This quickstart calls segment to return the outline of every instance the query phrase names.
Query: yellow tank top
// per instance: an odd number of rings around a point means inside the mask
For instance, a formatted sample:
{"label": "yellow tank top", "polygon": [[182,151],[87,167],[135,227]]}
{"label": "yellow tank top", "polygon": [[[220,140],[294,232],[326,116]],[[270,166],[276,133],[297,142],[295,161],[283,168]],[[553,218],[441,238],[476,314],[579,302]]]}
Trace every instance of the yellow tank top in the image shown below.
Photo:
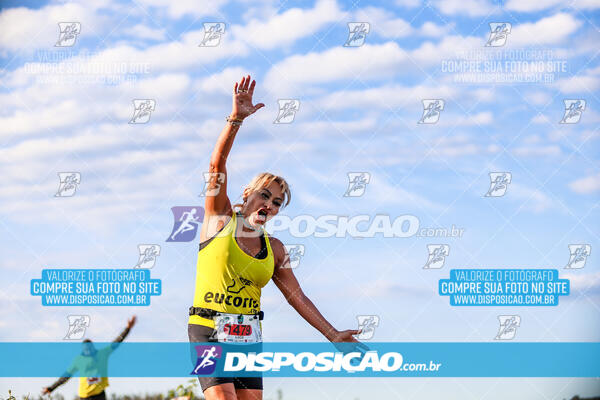
{"label": "yellow tank top", "polygon": [[[274,258],[267,234],[263,229],[268,255],[263,259],[257,259],[244,252],[239,246],[235,238],[238,217],[234,211],[232,218],[216,236],[212,238],[208,244],[198,252],[195,291],[193,305],[227,313],[253,314],[260,311],[260,304],[261,290],[270,280],[274,271]],[[188,323],[214,328],[214,321],[193,314],[189,319]]]}

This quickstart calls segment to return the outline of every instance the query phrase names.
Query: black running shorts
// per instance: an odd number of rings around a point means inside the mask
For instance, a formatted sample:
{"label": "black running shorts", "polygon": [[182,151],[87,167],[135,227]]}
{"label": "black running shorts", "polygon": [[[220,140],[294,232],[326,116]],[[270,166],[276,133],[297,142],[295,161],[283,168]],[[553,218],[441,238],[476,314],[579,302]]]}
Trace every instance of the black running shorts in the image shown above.
{"label": "black running shorts", "polygon": [[[263,381],[262,377],[243,377],[239,378],[229,377],[203,377],[199,376],[198,378],[203,391],[212,386],[227,383],[233,383],[236,390],[237,389],[263,389]],[[188,324],[188,335],[190,343],[207,342],[217,342],[217,339],[211,339],[210,337],[214,330],[214,329],[205,326],[192,324]],[[195,354],[191,351],[192,361],[192,365],[196,364]]]}

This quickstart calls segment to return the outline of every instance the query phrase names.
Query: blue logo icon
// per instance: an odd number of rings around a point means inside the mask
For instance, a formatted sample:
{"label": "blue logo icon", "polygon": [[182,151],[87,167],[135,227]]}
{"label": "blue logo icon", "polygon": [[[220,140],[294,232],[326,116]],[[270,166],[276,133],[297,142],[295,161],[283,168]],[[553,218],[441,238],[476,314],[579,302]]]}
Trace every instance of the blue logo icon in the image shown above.
{"label": "blue logo icon", "polygon": [[216,359],[220,358],[222,354],[222,348],[217,345],[203,345],[199,346],[196,346],[196,350],[198,357],[195,368],[190,374],[197,375],[206,375],[211,374],[215,371],[216,365]]}
{"label": "blue logo icon", "polygon": [[203,222],[204,210],[201,206],[176,206],[171,208],[172,212],[173,212],[174,222],[172,231],[166,241],[169,242],[189,242],[195,239],[198,230],[198,226]]}

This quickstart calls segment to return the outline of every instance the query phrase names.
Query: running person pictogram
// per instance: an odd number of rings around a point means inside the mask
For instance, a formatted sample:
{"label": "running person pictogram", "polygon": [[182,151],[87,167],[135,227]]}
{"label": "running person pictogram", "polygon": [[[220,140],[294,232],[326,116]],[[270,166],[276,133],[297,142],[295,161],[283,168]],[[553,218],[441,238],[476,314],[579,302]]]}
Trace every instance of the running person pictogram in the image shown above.
{"label": "running person pictogram", "polygon": [[[226,162],[236,136],[245,119],[263,107],[263,103],[253,104],[252,99],[256,83],[249,75],[234,85],[232,110],[212,152],[209,173],[222,173],[225,178],[220,184],[217,195],[205,197],[205,213],[200,236],[201,241],[197,261],[195,293],[188,324],[188,335],[192,343],[216,341],[215,333],[219,328],[222,314],[236,315],[251,319],[253,314],[260,315],[261,290],[271,279],[292,307],[310,324],[332,342],[355,342],[357,346],[364,346],[352,336],[359,334],[360,330],[338,330],[331,325],[303,292],[290,266],[289,256],[282,242],[266,233],[264,225],[289,203],[291,194],[288,184],[283,177],[266,172],[256,175],[243,191],[241,204],[231,204],[226,190],[227,178]],[[262,378],[208,377],[198,377],[206,399],[262,399]]]}

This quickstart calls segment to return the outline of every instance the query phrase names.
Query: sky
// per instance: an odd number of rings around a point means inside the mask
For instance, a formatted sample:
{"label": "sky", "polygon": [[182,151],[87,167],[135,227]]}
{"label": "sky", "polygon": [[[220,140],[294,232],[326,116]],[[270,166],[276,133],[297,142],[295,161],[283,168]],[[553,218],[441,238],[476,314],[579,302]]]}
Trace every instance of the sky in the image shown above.
{"label": "sky", "polygon": [[[228,0],[206,2],[153,0],[101,1],[3,2],[0,11],[0,164],[3,182],[0,191],[1,272],[0,301],[0,341],[61,341],[68,329],[68,315],[90,315],[86,335],[100,341],[113,340],[133,313],[139,320],[128,341],[187,341],[187,310],[193,297],[198,236],[192,242],[166,242],[173,225],[172,206],[203,206],[202,191],[211,151],[230,111],[233,84],[249,73],[257,82],[253,100],[267,105],[243,122],[227,163],[229,198],[239,203],[244,186],[259,172],[268,171],[283,176],[290,185],[293,200],[280,214],[289,217],[407,215],[417,217],[419,228],[462,228],[461,237],[324,237],[297,235],[288,230],[273,232],[285,245],[303,244],[304,254],[294,271],[305,293],[337,329],[356,329],[358,315],[377,315],[380,321],[371,341],[422,342],[430,341],[489,342],[498,334],[498,315],[520,315],[521,321],[513,342],[584,342],[600,340],[600,273],[598,269],[600,168],[600,98],[600,1],[592,0],[562,2],[553,0],[491,2],[483,0],[312,1]],[[365,398],[388,393],[400,398],[557,399],[600,394],[597,379],[450,379],[322,379],[265,379],[265,398],[274,398],[279,387],[287,398]],[[132,268],[138,260],[138,244],[159,243],[162,248],[151,275],[162,280],[163,292],[147,307],[48,307],[29,293],[29,284],[46,268]],[[571,293],[553,307],[456,307],[438,293],[438,283],[453,268],[556,268],[571,284]],[[325,339],[293,310],[271,282],[262,290],[265,341],[320,341]],[[112,378],[109,393],[165,392],[183,380]],[[0,396],[12,387],[14,394],[38,393],[51,379],[0,379]],[[589,244],[592,250],[584,268],[565,270],[571,244]],[[61,172],[79,172],[81,179],[74,196],[56,196]],[[450,250],[441,269],[424,269],[431,244],[447,244]],[[135,99],[152,99],[156,104],[147,123],[131,123]],[[486,196],[493,172],[509,172],[512,178],[503,196]],[[56,46],[62,22],[79,22],[81,31],[70,46]],[[345,196],[351,172],[367,172],[369,181],[361,196]],[[436,123],[420,123],[426,99],[443,99],[444,106]],[[204,23],[224,22],[225,29],[216,46],[199,46],[205,36]],[[298,100],[299,107],[291,123],[275,123],[282,98]],[[583,99],[586,105],[577,123],[561,123],[568,99]],[[346,46],[351,22],[368,22],[369,30],[361,45]],[[491,22],[511,24],[504,45],[488,46]],[[540,60],[546,63],[544,74],[526,82],[519,68]],[[472,81],[465,81],[457,68],[473,69],[476,62],[484,70]],[[76,393],[74,379],[58,390],[68,398]]]}

